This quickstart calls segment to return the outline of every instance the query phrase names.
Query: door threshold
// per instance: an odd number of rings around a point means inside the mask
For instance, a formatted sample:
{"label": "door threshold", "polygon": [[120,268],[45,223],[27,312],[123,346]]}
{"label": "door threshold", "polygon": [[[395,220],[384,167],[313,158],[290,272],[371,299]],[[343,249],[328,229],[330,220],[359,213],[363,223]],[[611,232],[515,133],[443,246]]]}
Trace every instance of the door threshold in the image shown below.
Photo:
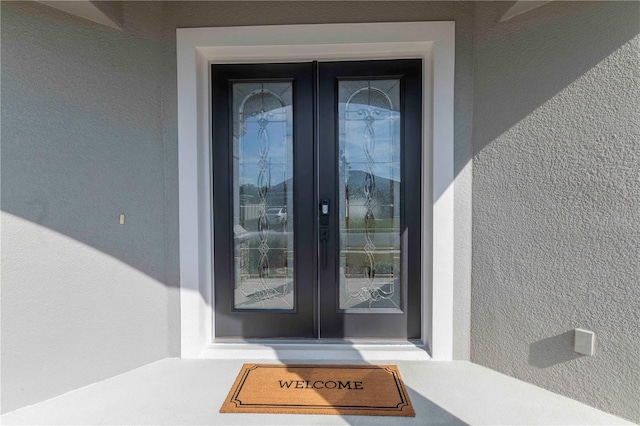
{"label": "door threshold", "polygon": [[201,354],[200,358],[207,359],[222,359],[280,361],[365,361],[423,361],[431,359],[426,347],[421,341],[393,340],[373,340],[315,339],[217,339],[205,348]]}

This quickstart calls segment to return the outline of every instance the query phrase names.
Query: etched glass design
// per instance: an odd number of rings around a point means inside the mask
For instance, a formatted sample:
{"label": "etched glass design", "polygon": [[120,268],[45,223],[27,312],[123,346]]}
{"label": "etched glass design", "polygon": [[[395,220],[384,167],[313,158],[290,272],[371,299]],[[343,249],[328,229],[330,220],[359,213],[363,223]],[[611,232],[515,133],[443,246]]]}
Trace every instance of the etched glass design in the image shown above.
{"label": "etched glass design", "polygon": [[401,260],[400,241],[400,188],[401,183],[400,112],[400,80],[395,79],[381,80],[344,80],[339,82],[338,93],[339,137],[340,263],[340,288],[339,309],[355,309],[363,311],[378,309],[401,310],[400,272]]}
{"label": "etched glass design", "polygon": [[292,82],[237,82],[232,84],[233,126],[233,182],[234,289],[234,309],[294,310],[293,229],[294,214],[293,203],[293,136]]}

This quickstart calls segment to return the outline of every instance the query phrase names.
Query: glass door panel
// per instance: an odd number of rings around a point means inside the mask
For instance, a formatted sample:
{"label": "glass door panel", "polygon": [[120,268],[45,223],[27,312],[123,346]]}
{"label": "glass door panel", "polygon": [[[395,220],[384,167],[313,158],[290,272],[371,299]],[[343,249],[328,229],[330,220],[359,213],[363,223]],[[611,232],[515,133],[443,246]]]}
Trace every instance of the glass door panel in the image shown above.
{"label": "glass door panel", "polygon": [[233,226],[234,242],[234,309],[267,309],[294,310],[294,238],[293,225],[295,218],[293,200],[293,137],[292,82],[268,82],[232,82],[233,126],[233,190],[234,220]]}
{"label": "glass door panel", "polygon": [[338,85],[339,178],[340,264],[339,272],[340,282],[339,308],[343,310],[356,309],[360,310],[393,309],[401,311],[401,296],[400,199],[401,171],[400,120],[400,79],[385,79],[381,80],[341,80]]}

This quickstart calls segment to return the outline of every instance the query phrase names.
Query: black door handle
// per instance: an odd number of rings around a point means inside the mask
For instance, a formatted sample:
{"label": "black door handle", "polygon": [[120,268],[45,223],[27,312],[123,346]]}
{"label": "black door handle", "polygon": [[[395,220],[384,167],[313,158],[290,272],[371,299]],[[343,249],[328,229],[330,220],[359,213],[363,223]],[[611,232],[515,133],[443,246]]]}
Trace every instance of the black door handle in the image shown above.
{"label": "black door handle", "polygon": [[321,247],[321,254],[322,268],[325,269],[327,268],[327,245],[329,238],[329,226],[322,226],[320,229],[320,237]]}

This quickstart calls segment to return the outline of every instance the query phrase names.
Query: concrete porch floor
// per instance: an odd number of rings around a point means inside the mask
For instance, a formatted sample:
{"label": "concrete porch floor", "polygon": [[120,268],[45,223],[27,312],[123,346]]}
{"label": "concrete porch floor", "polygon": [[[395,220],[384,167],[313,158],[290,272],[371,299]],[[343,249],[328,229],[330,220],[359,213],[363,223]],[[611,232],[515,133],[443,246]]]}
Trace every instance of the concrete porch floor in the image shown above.
{"label": "concrete porch floor", "polygon": [[376,362],[398,365],[416,412],[416,418],[356,416],[251,414],[220,414],[218,411],[244,361],[240,360],[190,360],[166,359],[34,405],[3,415],[0,419],[2,424],[90,424],[255,425],[480,425],[604,425],[634,424],[583,404],[469,362],[407,361]]}

